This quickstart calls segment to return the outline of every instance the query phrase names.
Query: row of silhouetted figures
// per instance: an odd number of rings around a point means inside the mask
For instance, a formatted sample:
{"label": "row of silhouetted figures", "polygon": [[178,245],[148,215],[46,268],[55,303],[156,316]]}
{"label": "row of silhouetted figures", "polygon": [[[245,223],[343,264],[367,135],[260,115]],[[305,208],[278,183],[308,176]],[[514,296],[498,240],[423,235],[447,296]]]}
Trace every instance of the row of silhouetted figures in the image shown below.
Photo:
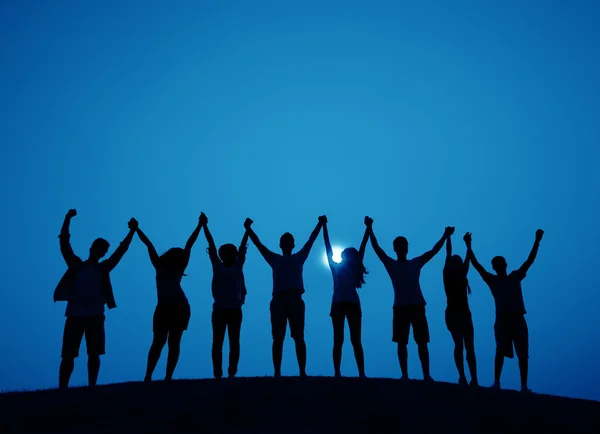
{"label": "row of silhouetted figures", "polygon": [[364,217],[365,231],[358,249],[351,247],[343,249],[340,263],[335,262],[329,238],[326,216],[320,216],[307,242],[296,253],[294,236],[286,232],[280,238],[281,253],[275,253],[263,245],[252,228],[252,220],[246,218],[244,235],[239,246],[224,244],[217,248],[208,227],[208,219],[203,212],[184,248],[172,248],[160,255],[133,217],[128,224],[129,232],[110,257],[103,260],[110,247],[107,240],[98,237],[91,245],[88,259],[83,260],[74,254],[70,244],[70,221],[78,213],[73,208],[67,212],[59,237],[61,251],[68,268],[54,292],[54,301],[67,301],[58,387],[67,388],[82,341],[85,335],[88,359],[88,378],[90,387],[96,384],[100,367],[100,356],[105,354],[105,304],[110,309],[117,307],[109,275],[126,253],[136,233],[148,250],[150,260],[156,271],[157,303],[153,318],[153,339],[148,355],[145,381],[150,382],[164,345],[169,344],[165,380],[171,379],[179,358],[181,337],[188,326],[191,314],[190,305],[181,284],[194,244],[203,228],[208,244],[207,252],[212,265],[213,327],[212,359],[215,378],[222,378],[222,348],[226,332],[230,341],[228,377],[236,377],[240,353],[240,335],[246,291],[243,270],[249,237],[272,270],[273,288],[270,312],[274,377],[280,376],[284,340],[288,326],[295,345],[300,377],[306,376],[305,312],[303,274],[303,266],[321,229],[333,278],[333,294],[330,314],[333,327],[333,361],[335,376],[339,378],[346,319],[360,378],[366,378],[361,337],[362,312],[358,290],[365,282],[364,254],[369,241],[390,276],[394,292],[392,338],[397,345],[402,380],[408,380],[407,347],[411,326],[421,362],[424,381],[430,381],[428,342],[430,338],[424,299],[419,282],[421,269],[446,245],[446,258],[443,270],[443,282],[447,298],[446,324],[455,344],[454,357],[459,376],[459,384],[468,385],[464,365],[465,352],[472,386],[478,386],[473,325],[468,299],[470,291],[467,275],[471,263],[489,287],[495,302],[496,316],[494,330],[496,345],[494,388],[499,388],[504,358],[518,357],[522,391],[529,391],[527,383],[529,341],[521,283],[536,257],[543,230],[537,230],[532,250],[522,266],[508,274],[506,259],[498,255],[490,262],[495,273],[488,272],[477,260],[472,250],[470,232],[464,235],[467,252],[464,260],[451,252],[454,227],[448,227],[432,249],[417,257],[408,258],[408,240],[401,236],[394,239],[393,246],[396,258],[389,257],[380,246],[373,232],[373,218]]}

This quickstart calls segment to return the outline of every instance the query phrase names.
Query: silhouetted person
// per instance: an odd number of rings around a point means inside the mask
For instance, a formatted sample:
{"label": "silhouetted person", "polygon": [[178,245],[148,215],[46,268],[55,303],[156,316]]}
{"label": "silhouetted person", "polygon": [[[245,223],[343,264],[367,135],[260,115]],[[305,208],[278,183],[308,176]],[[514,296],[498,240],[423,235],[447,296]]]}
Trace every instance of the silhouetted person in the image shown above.
{"label": "silhouetted person", "polygon": [[474,267],[479,273],[490,289],[495,300],[496,319],[494,328],[496,343],[495,368],[495,380],[492,387],[499,389],[504,357],[513,358],[515,351],[520,365],[521,389],[524,393],[530,391],[527,383],[528,375],[529,342],[528,329],[525,317],[526,312],[522,293],[521,282],[526,276],[528,270],[535,260],[544,232],[539,228],[536,232],[535,242],[528,257],[519,269],[507,274],[507,263],[504,257],[500,256],[494,257],[491,262],[495,275],[486,271],[477,260],[472,250],[471,243],[471,233],[465,234],[465,242],[467,246],[467,252]]}
{"label": "silhouetted person", "polygon": [[246,255],[248,235],[245,231],[238,250],[234,244],[224,244],[217,250],[213,237],[208,228],[208,220],[205,216],[204,232],[208,243],[208,252],[213,271],[212,288],[212,293],[214,301],[211,321],[213,330],[212,359],[214,376],[218,379],[223,377],[222,362],[222,349],[226,331],[229,339],[229,358],[228,375],[231,379],[237,374],[240,351],[240,336],[242,320],[242,306],[245,302],[246,290],[243,272],[243,267]]}
{"label": "silhouetted person", "polygon": [[102,238],[95,239],[90,248],[88,259],[84,261],[74,254],[70,242],[70,220],[78,214],[74,208],[66,213],[59,237],[61,252],[68,268],[54,292],[54,301],[67,301],[66,315],[62,347],[62,359],[59,371],[59,388],[67,389],[74,367],[74,359],[78,357],[82,340],[85,335],[88,359],[88,382],[90,387],[96,385],[100,367],[100,356],[105,354],[105,310],[104,305],[111,309],[116,307],[110,276],[110,272],[114,269],[127,251],[137,227],[137,220],[131,219],[128,224],[130,231],[110,257],[104,261],[100,261],[108,252],[110,245],[108,241]]}
{"label": "silhouetted person", "polygon": [[[420,285],[420,274],[422,267],[438,253],[451,232],[454,228],[446,227],[444,234],[431,250],[420,256],[407,260],[408,242],[406,238],[401,236],[394,239],[393,248],[397,255],[396,261],[389,257],[379,245],[372,230],[370,234],[371,242],[375,252],[385,267],[392,281],[394,292],[393,323],[393,334],[392,341],[398,343],[398,356],[402,374],[401,380],[408,380],[408,353],[407,348],[411,324],[413,329],[413,336],[418,346],[419,358],[421,362],[423,374],[425,381],[433,381],[430,375],[428,343],[430,339],[428,324],[425,311],[425,302]],[[369,217],[367,223],[370,227],[374,221]]]}
{"label": "silhouetted person", "polygon": [[180,345],[183,333],[187,329],[191,315],[190,305],[181,285],[181,280],[188,265],[192,248],[197,239],[203,223],[201,216],[196,227],[186,243],[185,248],[172,248],[159,256],[149,238],[138,227],[137,232],[140,239],[147,247],[150,260],[156,271],[157,303],[153,317],[153,340],[148,354],[147,367],[144,382],[150,382],[164,346],[168,341],[168,351],[165,380],[171,380],[180,355]]}
{"label": "silhouetted person", "polygon": [[367,272],[363,264],[363,258],[371,227],[366,228],[359,250],[351,247],[344,249],[341,254],[342,260],[339,264],[333,261],[333,252],[329,237],[326,218],[324,219],[323,234],[328,262],[333,276],[334,290],[330,314],[332,321],[334,335],[333,356],[334,369],[336,377],[341,377],[341,369],[342,347],[344,339],[344,325],[347,318],[350,334],[350,338],[358,368],[359,377],[365,378],[364,355],[361,339],[362,313],[359,295],[357,291],[365,282],[364,277]]}
{"label": "silhouetted person", "polygon": [[471,377],[471,386],[478,386],[475,351],[474,350],[474,331],[471,313],[468,301],[468,296],[471,292],[467,277],[470,263],[469,257],[467,254],[463,263],[461,256],[452,254],[452,247],[451,236],[454,232],[453,228],[446,241],[446,258],[443,273],[443,280],[447,301],[445,316],[446,325],[454,341],[454,359],[459,375],[459,384],[464,385],[468,384],[464,369],[464,353],[466,349],[466,357]]}
{"label": "silhouetted person", "polygon": [[303,281],[303,266],[324,222],[325,217],[321,216],[318,223],[304,246],[297,253],[291,254],[295,246],[294,237],[288,231],[280,237],[280,247],[282,251],[282,255],[274,253],[264,246],[251,228],[252,220],[246,219],[244,225],[250,238],[266,261],[271,266],[273,274],[273,297],[270,305],[270,309],[273,343],[272,351],[275,377],[280,377],[284,341],[286,333],[287,324],[289,321],[290,334],[295,344],[300,376],[306,376],[306,346],[304,338],[305,318],[305,304],[301,296],[305,291]]}

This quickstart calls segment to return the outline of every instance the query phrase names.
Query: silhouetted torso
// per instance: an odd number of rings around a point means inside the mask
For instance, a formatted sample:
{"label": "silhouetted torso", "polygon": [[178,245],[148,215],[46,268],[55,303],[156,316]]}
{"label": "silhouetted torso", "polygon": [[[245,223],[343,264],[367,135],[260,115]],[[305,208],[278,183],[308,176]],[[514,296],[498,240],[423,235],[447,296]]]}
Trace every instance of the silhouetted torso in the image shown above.
{"label": "silhouetted torso", "polygon": [[288,256],[274,254],[268,258],[268,263],[271,265],[273,273],[273,295],[290,290],[297,290],[301,293],[305,293],[303,281],[303,265],[307,257],[299,252]]}
{"label": "silhouetted torso", "polygon": [[102,272],[100,264],[89,262],[84,262],[76,277],[72,292],[66,307],[66,316],[90,316],[104,313],[105,298],[102,289]]}
{"label": "silhouetted torso", "polygon": [[484,278],[491,291],[495,301],[496,315],[504,315],[508,314],[517,315],[522,315],[526,314],[522,292],[521,282],[527,275],[517,269],[506,276],[501,276],[489,274]]}
{"label": "silhouetted torso", "polygon": [[467,294],[468,281],[464,273],[460,270],[450,270],[444,269],[443,276],[444,287],[447,298],[447,305],[446,312],[459,313],[470,313],[470,310],[468,302],[468,292]]}
{"label": "silhouetted torso", "polygon": [[157,270],[156,275],[156,280],[158,300],[158,304],[189,304],[188,300],[181,286],[181,281],[183,274],[164,270]]}
{"label": "silhouetted torso", "polygon": [[243,297],[245,290],[243,271],[240,266],[235,265],[228,268],[220,261],[213,265],[212,293],[214,300],[213,308],[217,309],[230,308],[240,308],[243,303]]}
{"label": "silhouetted torso", "polygon": [[394,292],[394,306],[422,305],[426,305],[420,286],[420,272],[425,262],[421,256],[404,261],[389,259],[383,263],[392,281]]}
{"label": "silhouetted torso", "polygon": [[357,276],[345,267],[338,264],[332,265],[331,270],[333,275],[334,285],[334,291],[332,299],[332,304],[344,302],[360,303],[359,295],[357,291],[356,284]]}

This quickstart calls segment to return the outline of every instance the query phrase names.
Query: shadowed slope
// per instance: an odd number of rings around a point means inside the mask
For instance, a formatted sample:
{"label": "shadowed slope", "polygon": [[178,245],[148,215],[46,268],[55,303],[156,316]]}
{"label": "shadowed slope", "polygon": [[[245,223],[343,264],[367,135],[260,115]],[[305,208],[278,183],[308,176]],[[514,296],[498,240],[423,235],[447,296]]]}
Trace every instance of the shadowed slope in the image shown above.
{"label": "shadowed slope", "polygon": [[181,380],[148,384],[128,383],[99,386],[95,389],[77,388],[62,392],[57,390],[7,393],[0,395],[0,432],[26,431],[71,433],[122,432],[132,433],[173,432],[304,433],[375,433],[379,432],[432,433],[454,432],[459,433],[533,432],[600,433],[600,402],[508,391],[476,390],[446,383],[425,384],[419,381],[401,382],[397,380],[314,377],[305,378],[239,378],[231,380]]}

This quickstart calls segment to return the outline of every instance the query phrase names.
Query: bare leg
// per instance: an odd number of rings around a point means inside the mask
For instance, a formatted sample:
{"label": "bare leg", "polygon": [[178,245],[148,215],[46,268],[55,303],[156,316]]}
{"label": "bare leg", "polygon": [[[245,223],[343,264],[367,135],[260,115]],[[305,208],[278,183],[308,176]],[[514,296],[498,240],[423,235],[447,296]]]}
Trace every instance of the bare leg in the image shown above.
{"label": "bare leg", "polygon": [[365,376],[364,357],[364,353],[363,349],[361,336],[362,332],[362,320],[361,316],[356,315],[348,316],[348,321],[350,332],[350,338],[353,348],[358,370],[359,374],[359,377],[364,378]]}
{"label": "bare leg", "polygon": [[467,384],[467,380],[465,375],[464,366],[464,354],[463,337],[461,333],[454,331],[451,334],[455,345],[454,350],[454,359],[459,375],[459,384]]}
{"label": "bare leg", "polygon": [[180,352],[180,344],[182,336],[184,330],[178,330],[174,331],[170,331],[168,337],[168,354],[166,372],[165,380],[171,380],[179,358]]}
{"label": "bare leg", "polygon": [[429,354],[428,347],[428,343],[423,343],[418,345],[418,350],[419,358],[421,363],[424,380],[431,381],[430,370]]}
{"label": "bare leg", "polygon": [[334,337],[333,350],[333,360],[335,376],[337,377],[341,377],[341,368],[342,348],[344,340],[344,328],[345,320],[343,315],[336,314],[332,317],[333,333]]}
{"label": "bare leg", "polygon": [[164,331],[155,331],[153,335],[153,341],[150,348],[148,355],[146,375],[144,381],[149,383],[152,379],[152,375],[160,358],[161,353],[164,346],[167,340],[168,332]]}
{"label": "bare leg", "polygon": [[74,370],[74,358],[63,358],[60,365],[59,372],[59,388],[64,389],[68,388],[69,381],[72,374]]}
{"label": "bare leg", "polygon": [[282,358],[284,339],[277,338],[279,339],[273,339],[272,352],[273,361],[274,369],[274,377],[281,377],[281,368]]}
{"label": "bare leg", "polygon": [[302,378],[306,376],[306,363],[307,353],[305,341],[303,337],[299,338],[293,338],[295,343],[296,353],[297,358],[299,367],[299,374]]}
{"label": "bare leg", "polygon": [[88,365],[87,363],[88,371],[88,383],[91,388],[96,385],[100,367],[100,356],[88,356]]}
{"label": "bare leg", "polygon": [[408,379],[408,356],[407,345],[405,345],[398,343],[398,350],[397,348],[399,362],[402,374],[402,378],[404,379]]}

